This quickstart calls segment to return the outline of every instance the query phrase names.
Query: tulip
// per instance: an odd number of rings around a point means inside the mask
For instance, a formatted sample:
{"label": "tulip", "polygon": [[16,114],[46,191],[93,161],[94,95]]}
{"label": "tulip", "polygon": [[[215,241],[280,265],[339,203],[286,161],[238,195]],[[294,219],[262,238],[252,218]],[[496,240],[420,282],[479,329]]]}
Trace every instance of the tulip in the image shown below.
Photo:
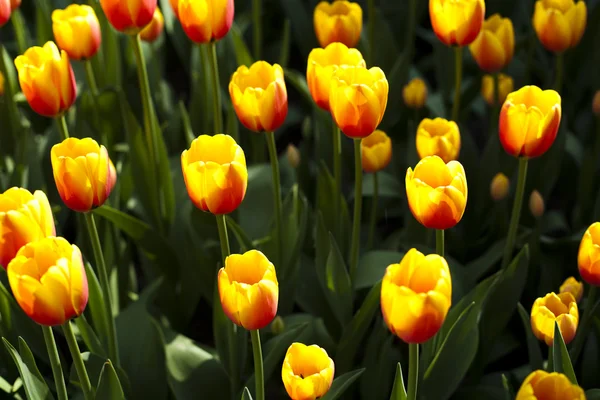
{"label": "tulip", "polygon": [[0,95],[1,97],[4,93],[4,76],[0,70]]}
{"label": "tulip", "polygon": [[74,74],[67,53],[58,49],[54,42],[48,42],[42,47],[32,47],[27,50],[24,55],[19,56],[15,59],[15,63],[21,88],[29,104],[34,111],[42,116],[53,117],[59,116],[69,109],[76,99],[76,86]]}
{"label": "tulip", "polygon": [[285,120],[288,110],[287,90],[285,85],[283,69],[277,64],[271,65],[264,61],[258,61],[249,68],[241,65],[232,76],[229,86],[229,93],[238,118],[245,127],[255,132],[272,132],[279,128]]}
{"label": "tulip", "polygon": [[163,30],[164,26],[164,18],[162,13],[158,7],[157,7],[153,16],[153,18],[149,25],[146,26],[140,33],[140,39],[147,42],[154,42],[161,34]]}
{"label": "tulip", "polygon": [[470,44],[476,39],[482,27],[485,14],[485,7],[484,0],[429,0],[429,11],[432,27],[438,39],[448,46],[464,46]]}
{"label": "tulip", "polygon": [[452,283],[448,264],[444,258],[436,254],[425,255],[414,248],[407,252],[399,264],[393,264],[387,267],[381,286],[381,308],[386,323],[390,330],[404,341],[408,343],[424,343],[436,334],[443,324],[451,304]]}
{"label": "tulip", "polygon": [[532,215],[536,218],[540,218],[544,213],[545,208],[545,204],[543,199],[540,193],[536,190],[533,190],[530,196],[529,203],[529,208]]}
{"label": "tulip", "polygon": [[89,212],[92,208],[102,206],[110,194],[116,182],[116,172],[111,164],[108,153],[105,147],[100,145],[94,140],[90,138],[81,139],[69,138],[60,143],[53,146],[51,152],[51,159],[54,178],[59,194],[65,205],[75,211],[82,212]]}
{"label": "tulip", "polygon": [[88,59],[92,58],[100,48],[101,40],[101,34],[99,22],[93,8],[87,5],[70,4],[65,10],[58,9],[53,11],[52,15],[53,31],[56,42],[59,48],[65,51],[71,59],[77,60]]}
{"label": "tulip", "polygon": [[418,109],[423,108],[426,102],[427,98],[427,88],[425,83],[422,79],[418,78],[413,78],[403,89],[403,99],[406,106],[413,109]]}
{"label": "tulip", "polygon": [[509,94],[501,109],[499,127],[500,141],[506,152],[516,157],[534,158],[542,155],[548,150],[556,138],[561,119],[561,97],[556,91],[550,90],[543,91],[535,86],[525,86],[517,91]]}
{"label": "tulip", "polygon": [[593,98],[592,107],[593,113],[598,117],[600,117],[600,90],[598,90],[595,94]]}
{"label": "tulip", "polygon": [[43,191],[36,191],[32,194],[27,189],[12,187],[0,195],[0,263],[5,269],[21,247],[30,242],[34,242],[46,237],[55,235],[55,225],[50,205],[46,196]]}
{"label": "tulip", "polygon": [[179,18],[178,15],[178,8],[179,0],[169,0],[171,8],[176,17]]}
{"label": "tulip", "polygon": [[191,40],[196,43],[207,43],[222,39],[230,30],[233,22],[234,14],[234,0],[178,0],[178,9],[177,14],[184,31]]}
{"label": "tulip", "polygon": [[330,111],[329,98],[332,78],[334,74],[340,67],[346,65],[366,68],[366,64],[361,53],[356,49],[351,49],[342,43],[335,42],[328,45],[324,48],[317,48],[312,50],[308,56],[307,73],[307,83],[313,99],[318,106],[326,111]]}
{"label": "tulip", "polygon": [[[481,92],[484,99],[488,105],[492,106],[496,104],[495,92],[494,83],[494,79],[492,75],[484,75],[482,79],[482,83]],[[498,74],[499,84],[499,97],[498,99],[500,104],[504,103],[509,93],[513,92],[514,88],[514,84],[513,79],[509,76],[502,73]]]}
{"label": "tulip", "polygon": [[157,5],[157,0],[100,0],[102,8],[109,22],[117,31],[129,34],[137,34],[147,25],[151,22]]}
{"label": "tulip", "polygon": [[573,277],[568,277],[563,283],[560,287],[560,293],[564,293],[567,292],[572,294],[575,299],[579,304],[583,296],[584,288],[582,282],[578,281]]}
{"label": "tulip", "polygon": [[483,22],[481,31],[475,40],[469,47],[471,54],[481,69],[490,73],[496,72],[506,67],[513,58],[515,42],[515,36],[512,21],[508,18],[502,18],[499,14],[495,14]]}
{"label": "tulip", "polygon": [[524,381],[516,396],[516,400],[548,400],[552,399],[563,400],[585,400],[586,396],[582,388],[575,384],[571,383],[567,376],[561,373],[554,372],[550,373],[543,370],[537,370],[528,375]]}
{"label": "tulip", "polygon": [[560,53],[577,45],[581,39],[585,30],[587,17],[587,9],[584,1],[562,0],[538,0],[535,5],[535,9],[533,19],[533,25],[537,35],[543,46],[547,49],[553,52]]}
{"label": "tulip", "polygon": [[586,230],[580,243],[578,254],[578,265],[580,274],[584,281],[585,281],[591,285],[600,286],[600,222],[595,222]]}
{"label": "tulip", "polygon": [[490,195],[494,201],[500,201],[506,198],[507,194],[508,195],[510,184],[508,177],[502,173],[498,173],[493,179],[490,186]]}
{"label": "tulip", "polygon": [[453,227],[461,220],[465,210],[468,194],[467,180],[463,166],[457,161],[451,161],[446,164],[437,156],[430,156],[422,159],[413,170],[409,168],[406,175],[406,189],[409,206],[414,217],[423,225],[428,228],[443,230]]}
{"label": "tulip", "polygon": [[264,328],[272,322],[277,313],[279,290],[275,267],[261,251],[251,250],[242,255],[234,254],[227,257],[225,261],[225,267],[221,268],[218,274],[218,287],[221,304],[224,312],[233,323],[248,330],[255,330]]}
{"label": "tulip", "polygon": [[420,159],[429,156],[437,155],[446,163],[457,159],[460,151],[461,143],[461,138],[458,126],[454,121],[449,121],[442,118],[437,118],[433,120],[424,118],[417,128],[416,141],[416,146]]}
{"label": "tulip", "polygon": [[335,370],[334,362],[328,355],[324,349],[316,345],[307,346],[301,343],[293,343],[288,349],[286,353],[282,368],[282,380],[289,396],[293,400],[312,400],[323,397],[329,390],[333,381]]}
{"label": "tulip", "polygon": [[331,3],[322,0],[316,7],[314,11],[314,27],[317,38],[320,44],[323,48],[334,42],[339,42],[351,48],[356,47],[361,35],[362,27],[362,9],[358,3],[342,0],[338,0]]}
{"label": "tulip", "polygon": [[61,325],[69,320],[82,314],[88,301],[88,284],[81,253],[78,247],[59,237],[47,237],[38,241],[29,243],[22,247],[8,266],[7,273],[10,285],[16,300],[25,313],[32,319],[39,324],[47,326]]}
{"label": "tulip", "polygon": [[22,0],[10,0],[11,10],[13,11],[18,8],[20,7]]}
{"label": "tulip", "polygon": [[11,8],[10,1],[8,0],[0,0],[0,27],[1,27],[10,19],[12,11]]}
{"label": "tulip", "polygon": [[571,293],[564,292],[559,294],[551,293],[547,294],[545,297],[536,299],[531,310],[531,327],[534,334],[539,340],[543,341],[549,346],[553,345],[555,327],[555,323],[557,323],[564,340],[565,344],[571,343],[576,333],[579,319],[579,314],[576,300]]}
{"label": "tulip", "polygon": [[386,133],[380,130],[376,130],[372,134],[361,140],[362,167],[365,172],[372,173],[385,169],[391,161],[392,153],[392,141]]}
{"label": "tulip", "polygon": [[196,207],[216,215],[228,214],[235,210],[242,202],[246,192],[248,177],[244,152],[234,139],[227,135],[219,134],[214,136],[202,135],[195,139],[192,143],[189,150],[185,150],[181,156],[181,162],[184,179],[189,196]]}
{"label": "tulip", "polygon": [[287,148],[286,155],[287,158],[289,163],[292,168],[296,168],[300,165],[301,157],[300,153],[297,147],[292,144],[289,144]]}
{"label": "tulip", "polygon": [[341,66],[333,75],[330,91],[330,110],[337,125],[345,135],[351,138],[365,138],[375,131],[383,118],[387,104],[389,88],[388,82],[384,73],[380,68],[376,67],[369,69],[353,66]]}

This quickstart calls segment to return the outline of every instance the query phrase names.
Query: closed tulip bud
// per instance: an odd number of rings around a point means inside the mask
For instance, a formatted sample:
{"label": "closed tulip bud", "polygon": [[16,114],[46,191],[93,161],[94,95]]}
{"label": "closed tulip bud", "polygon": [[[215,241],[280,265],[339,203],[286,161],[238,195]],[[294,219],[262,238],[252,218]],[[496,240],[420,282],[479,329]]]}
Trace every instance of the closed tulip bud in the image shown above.
{"label": "closed tulip bud", "polygon": [[489,73],[496,72],[506,67],[513,58],[515,42],[514,28],[512,22],[509,18],[502,18],[499,14],[495,14],[483,22],[481,31],[475,40],[469,47],[471,54],[481,69]]}
{"label": "closed tulip bud", "polygon": [[50,205],[46,196],[43,191],[36,191],[32,194],[27,189],[13,187],[0,195],[0,265],[5,268],[21,248],[28,243],[37,241],[48,236],[55,236],[55,225]]}
{"label": "closed tulip bud", "polygon": [[313,99],[320,108],[326,111],[330,111],[329,98],[332,78],[334,74],[340,67],[346,65],[366,68],[366,64],[361,53],[356,49],[349,48],[342,43],[334,42],[323,49],[319,48],[313,49],[308,56],[307,73],[307,83]]}
{"label": "closed tulip bud", "polygon": [[219,134],[214,136],[202,135],[195,139],[192,143],[189,150],[185,150],[181,156],[181,162],[184,179],[188,193],[195,206],[204,211],[217,215],[232,213],[241,203],[245,196],[248,179],[245,156],[241,147],[228,135]]}
{"label": "closed tulip bud", "polygon": [[95,55],[100,48],[101,40],[101,34],[99,22],[93,8],[87,5],[70,4],[65,10],[58,9],[53,11],[52,15],[53,31],[56,42],[60,49],[66,51],[70,59],[78,60],[89,59]]}
{"label": "closed tulip bud", "polygon": [[582,388],[575,384],[572,384],[567,376],[561,373],[555,372],[547,372],[543,370],[536,370],[527,376],[517,394],[515,400],[544,400],[548,399],[567,400],[585,400],[586,396]]}
{"label": "closed tulip bud", "polygon": [[406,106],[413,109],[419,109],[423,108],[426,102],[428,93],[426,84],[422,79],[418,78],[413,78],[403,89],[403,99]]}
{"label": "closed tulip bud", "polygon": [[560,94],[552,90],[542,90],[535,86],[525,86],[517,91],[509,94],[501,109],[499,127],[500,141],[506,152],[512,156],[533,158],[543,155],[552,145],[556,137],[560,124],[562,111]]}
{"label": "closed tulip bud", "polygon": [[229,92],[236,113],[241,123],[247,128],[255,132],[272,132],[279,128],[285,120],[288,110],[287,90],[285,85],[283,69],[277,64],[272,65],[264,61],[258,61],[249,68],[241,65],[232,76],[229,86]]}
{"label": "closed tulip bud", "polygon": [[102,8],[110,24],[118,31],[127,34],[137,34],[146,26],[151,22],[157,5],[157,0],[100,0]]}
{"label": "closed tulip bud", "polygon": [[424,226],[428,228],[445,230],[454,226],[461,220],[467,203],[468,191],[466,176],[463,166],[457,161],[451,161],[447,164],[437,156],[430,156],[422,159],[413,170],[409,168],[406,175],[405,183],[409,206],[414,217]]}
{"label": "closed tulip bud", "polygon": [[234,17],[234,0],[178,0],[178,10],[177,14],[183,29],[189,39],[196,43],[207,43],[222,39],[230,31]]}
{"label": "closed tulip bud", "polygon": [[273,334],[278,335],[282,333],[285,329],[285,324],[284,320],[280,316],[276,316],[273,321],[271,325],[271,330]]}
{"label": "closed tulip bud", "polygon": [[545,206],[544,201],[540,193],[536,190],[533,190],[530,196],[529,202],[529,206],[531,213],[535,218],[539,218],[543,215],[545,210]]}
{"label": "closed tulip bud", "polygon": [[573,277],[568,277],[563,283],[560,287],[560,293],[564,293],[567,292],[572,294],[575,299],[579,304],[583,296],[584,291],[584,287],[582,282],[578,281]]}
{"label": "closed tulip bud", "polygon": [[381,308],[386,323],[390,330],[404,341],[408,343],[424,343],[436,334],[443,324],[451,304],[452,283],[448,264],[444,258],[436,254],[425,255],[413,248],[407,252],[399,264],[392,264],[386,269],[381,288]]}
{"label": "closed tulip bud", "polygon": [[218,288],[222,307],[224,312],[233,323],[248,330],[262,329],[271,323],[276,315],[278,306],[279,288],[274,266],[261,251],[251,250],[242,255],[234,254],[227,257],[225,261],[225,267],[221,268],[218,274]]}
{"label": "closed tulip bud", "polygon": [[[488,105],[492,106],[496,104],[496,97],[494,85],[494,80],[493,76],[489,75],[484,75],[482,79],[482,83],[481,92],[484,99]],[[499,81],[498,85],[499,87],[499,99],[498,97],[499,104],[503,104],[508,96],[514,89],[514,82],[512,77],[500,73],[498,77]]]}
{"label": "closed tulip bud", "polygon": [[368,136],[376,130],[383,118],[387,105],[389,85],[384,73],[380,68],[376,67],[369,69],[353,66],[342,66],[333,75],[330,91],[330,109],[336,124],[347,137],[354,138],[363,138]]}
{"label": "closed tulip bud", "polygon": [[417,129],[416,140],[416,146],[418,154],[421,159],[426,157],[435,155],[439,157],[446,163],[457,159],[459,155],[461,146],[461,138],[458,125],[453,121],[449,121],[442,118],[430,119],[426,118],[422,120]]}
{"label": "closed tulip bud", "polygon": [[178,19],[178,8],[179,0],[169,0],[170,5],[173,12]]}
{"label": "closed tulip bud", "polygon": [[490,195],[494,201],[500,201],[506,198],[507,194],[508,195],[510,184],[508,177],[502,173],[498,173],[492,180],[490,187]]}
{"label": "closed tulip bud", "polygon": [[473,42],[477,37],[482,27],[485,15],[485,5],[484,0],[429,0],[429,11],[432,27],[438,39],[448,46],[464,46]]}
{"label": "closed tulip bud", "polygon": [[325,47],[332,43],[339,42],[351,48],[356,47],[361,35],[362,27],[362,9],[358,3],[342,0],[338,0],[331,3],[322,0],[316,7],[314,11],[314,27],[316,35],[321,47]]}
{"label": "closed tulip bud", "polygon": [[301,156],[299,151],[297,147],[292,144],[289,144],[287,148],[286,155],[289,163],[293,168],[297,168],[299,165],[301,160]]}
{"label": "closed tulip bud", "polygon": [[587,18],[587,9],[584,1],[562,0],[538,0],[535,5],[533,20],[534,29],[540,41],[545,48],[553,52],[559,53],[576,46],[581,39],[585,30]]}
{"label": "closed tulip bud", "polygon": [[75,101],[76,97],[76,86],[74,74],[67,54],[64,50],[60,51],[54,42],[48,42],[42,47],[32,47],[27,50],[24,55],[19,56],[15,59],[15,63],[21,88],[31,108],[40,115],[48,117],[56,117],[68,110]]}
{"label": "closed tulip bud", "polygon": [[162,13],[157,6],[152,20],[140,33],[140,39],[146,42],[152,43],[160,36],[163,30],[164,26],[164,18]]}
{"label": "closed tulip bud", "polygon": [[580,243],[578,254],[578,265],[580,274],[583,280],[591,285],[600,286],[600,222],[595,222],[586,230]]}
{"label": "closed tulip bud", "polygon": [[51,157],[54,179],[61,198],[67,207],[79,212],[86,212],[96,207],[102,206],[109,196],[116,182],[116,172],[111,163],[106,147],[100,145],[94,140],[90,138],[81,139],[69,138],[51,148]]}
{"label": "closed tulip bud", "polygon": [[391,161],[392,153],[392,141],[386,133],[380,130],[376,130],[372,134],[361,140],[361,144],[362,168],[366,173],[377,172],[386,168]]}
{"label": "closed tulip bud", "polygon": [[0,27],[1,27],[10,19],[12,11],[11,9],[10,2],[9,0],[0,0]]}
{"label": "closed tulip bud", "polygon": [[549,346],[553,345],[555,326],[555,322],[557,323],[564,340],[565,344],[569,344],[573,339],[576,333],[579,319],[579,314],[576,300],[571,293],[565,292],[557,294],[551,292],[542,298],[538,298],[534,303],[531,310],[531,327],[534,334],[539,340],[543,341]]}
{"label": "closed tulip bud", "polygon": [[592,110],[593,108],[593,113],[598,117],[600,117],[600,90],[596,92],[593,99],[593,105]]}
{"label": "closed tulip bud", "polygon": [[311,400],[322,398],[329,390],[333,381],[335,370],[334,362],[328,355],[324,349],[316,345],[307,346],[301,343],[293,343],[288,349],[286,353],[282,368],[282,381],[291,400]]}

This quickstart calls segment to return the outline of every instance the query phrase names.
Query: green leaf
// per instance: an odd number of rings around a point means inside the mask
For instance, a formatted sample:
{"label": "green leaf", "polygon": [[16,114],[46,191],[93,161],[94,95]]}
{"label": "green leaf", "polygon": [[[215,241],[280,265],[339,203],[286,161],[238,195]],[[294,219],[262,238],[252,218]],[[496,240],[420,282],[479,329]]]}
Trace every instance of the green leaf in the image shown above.
{"label": "green leaf", "polygon": [[242,65],[249,67],[253,64],[253,58],[243,38],[243,35],[239,27],[239,25],[234,22],[231,27],[230,33],[231,34],[227,36],[231,38],[233,45],[237,65],[241,66]]}
{"label": "green leaf", "polygon": [[401,363],[397,364],[395,379],[390,398],[390,400],[407,400],[407,394],[403,377]]}
{"label": "green leaf", "polygon": [[586,398],[588,400],[600,400],[600,389],[592,389],[585,392]]}
{"label": "green leaf", "polygon": [[503,386],[505,393],[505,400],[513,400],[514,396],[513,391],[508,380],[508,379],[505,374],[502,374],[502,380]]}
{"label": "green leaf", "polygon": [[570,357],[558,324],[555,320],[553,348],[552,355],[553,353],[553,363],[554,371],[562,373],[568,377],[572,384],[578,385],[576,376],[571,362]]}
{"label": "green leaf", "polygon": [[241,227],[234,219],[229,216],[226,216],[226,221],[228,229],[233,232],[234,236],[235,236],[240,248],[240,252],[243,253],[250,250],[254,248],[254,246],[252,242],[246,234]]}
{"label": "green leaf", "polygon": [[115,400],[126,399],[117,374],[111,362],[107,361],[104,365],[100,373],[100,377],[98,382],[95,399],[98,400]]}
{"label": "green leaf", "polygon": [[243,393],[241,399],[244,400],[253,400],[253,398],[250,393],[249,389],[246,387],[244,387]]}
{"label": "green leaf", "polygon": [[101,356],[106,356],[104,349],[100,340],[89,323],[88,323],[84,314],[74,320],[83,340],[89,350],[93,353],[97,354]]}
{"label": "green leaf", "polygon": [[35,363],[33,356],[26,343],[19,337],[19,345],[21,350],[24,354],[22,358],[18,351],[4,338],[2,338],[5,346],[9,353],[12,357],[18,369],[25,388],[25,391],[29,399],[34,399],[47,400],[54,399],[46,383],[40,373]]}
{"label": "green leaf", "polygon": [[[333,177],[322,160],[319,164],[319,173],[317,179],[317,201],[316,208],[320,213],[327,231],[334,233],[336,241],[342,253],[346,255],[349,250],[349,238],[348,234],[351,230],[351,225],[348,212],[348,208],[346,200],[342,197],[341,202],[341,211],[332,199],[336,198],[337,194],[336,184]],[[338,226],[338,218],[341,218],[341,230]]]}
{"label": "green leaf", "polygon": [[543,358],[537,338],[534,335],[531,328],[530,319],[529,315],[522,305],[518,302],[518,312],[523,324],[526,336],[527,345],[529,358],[529,362],[531,366],[532,370],[543,369]]}
{"label": "green leaf", "polygon": [[372,287],[375,284],[382,279],[388,266],[399,263],[404,256],[404,253],[391,251],[371,251],[362,255],[359,261],[354,286],[355,290],[358,290]]}
{"label": "green leaf", "polygon": [[[95,329],[100,335],[104,350],[96,354],[103,355],[107,354],[108,344],[108,338],[110,334],[109,322],[108,319],[109,317],[106,312],[103,293],[98,279],[95,272],[87,261],[84,265],[88,282],[89,297],[87,310],[91,315],[92,322]],[[78,326],[82,323],[79,321]]]}
{"label": "green leaf", "polygon": [[307,103],[308,104],[312,104],[313,100],[304,75],[300,73],[295,70],[285,68],[285,75],[286,81],[290,82],[295,89],[299,92]]}
{"label": "green leaf", "polygon": [[[405,193],[404,182],[401,183],[395,176],[385,172],[378,172],[377,174],[379,182],[379,191],[378,195],[381,197],[386,197],[396,199],[400,199],[405,197]],[[364,177],[362,190],[363,196],[369,197],[373,196],[374,190],[374,174],[365,174]],[[354,198],[354,189],[349,197],[349,201]]]}
{"label": "green leaf", "polygon": [[360,376],[365,370],[364,368],[344,374],[334,380],[330,389],[320,400],[334,400],[340,398],[344,393]]}

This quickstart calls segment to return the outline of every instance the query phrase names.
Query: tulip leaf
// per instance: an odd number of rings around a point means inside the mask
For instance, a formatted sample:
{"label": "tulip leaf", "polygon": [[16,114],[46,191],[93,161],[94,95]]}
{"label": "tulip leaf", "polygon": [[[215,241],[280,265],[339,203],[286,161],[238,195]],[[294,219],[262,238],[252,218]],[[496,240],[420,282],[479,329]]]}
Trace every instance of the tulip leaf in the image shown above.
{"label": "tulip leaf", "polygon": [[[91,314],[91,318],[94,328],[100,335],[104,349],[99,355],[107,354],[108,344],[110,332],[108,317],[106,311],[107,309],[104,303],[104,296],[98,279],[95,272],[87,261],[84,265],[88,282],[89,298],[86,312]],[[85,333],[82,333],[85,342],[86,338]],[[85,328],[80,331],[85,332]],[[92,351],[92,346],[88,348]],[[78,326],[82,323],[79,321]]]}
{"label": "tulip leaf", "polygon": [[232,42],[237,64],[238,66],[244,65],[248,67],[252,66],[253,60],[250,51],[247,46],[243,39],[243,35],[241,30],[238,24],[233,23],[230,30],[230,34],[228,36]]}
{"label": "tulip leaf", "polygon": [[370,288],[383,278],[386,270],[391,264],[396,264],[400,262],[404,256],[404,253],[391,251],[376,250],[365,253],[360,258],[354,283],[355,290]]}
{"label": "tulip leaf", "polygon": [[304,75],[295,70],[285,68],[285,75],[286,81],[290,82],[295,89],[302,95],[305,101],[309,104],[313,103],[312,95],[311,95]]}
{"label": "tulip leaf", "polygon": [[600,389],[592,389],[585,392],[586,398],[588,400],[600,400]]}
{"label": "tulip leaf", "polygon": [[558,324],[555,320],[554,333],[554,339],[552,347],[553,365],[554,372],[559,372],[565,374],[573,384],[577,385],[578,384],[571,360],[561,332]]}
{"label": "tulip leaf", "polygon": [[534,335],[531,329],[530,316],[524,308],[520,303],[517,304],[518,312],[523,324],[526,336],[527,346],[528,350],[529,360],[532,370],[543,369],[543,358],[537,338]]}
{"label": "tulip leaf", "polygon": [[340,398],[344,393],[360,376],[366,369],[362,368],[345,374],[339,377],[334,380],[330,389],[320,400],[334,400]]}
{"label": "tulip leaf", "polygon": [[5,346],[7,350],[12,357],[18,369],[25,388],[25,391],[28,399],[34,399],[47,400],[54,399],[44,379],[40,373],[36,365],[32,354],[24,340],[19,337],[19,345],[22,355],[4,338],[2,338]]}
{"label": "tulip leaf", "polygon": [[244,387],[244,388],[241,399],[244,400],[253,400],[253,398],[249,391],[248,387]]}
{"label": "tulip leaf", "polygon": [[390,398],[390,400],[407,400],[407,394],[404,381],[402,370],[401,363],[397,364],[395,379]]}
{"label": "tulip leaf", "polygon": [[505,374],[502,374],[502,381],[505,394],[505,400],[513,400],[515,397],[509,381]]}
{"label": "tulip leaf", "polygon": [[89,323],[88,323],[84,315],[82,315],[74,320],[83,340],[86,345],[91,352],[101,356],[106,356],[104,349],[100,340]]}
{"label": "tulip leaf", "polygon": [[235,236],[237,241],[240,248],[240,252],[243,253],[247,251],[251,250],[255,247],[252,242],[246,234],[241,227],[234,219],[229,216],[226,216],[227,227]]}
{"label": "tulip leaf", "polygon": [[103,365],[97,386],[95,400],[115,400],[126,399],[117,374],[111,362],[109,361]]}

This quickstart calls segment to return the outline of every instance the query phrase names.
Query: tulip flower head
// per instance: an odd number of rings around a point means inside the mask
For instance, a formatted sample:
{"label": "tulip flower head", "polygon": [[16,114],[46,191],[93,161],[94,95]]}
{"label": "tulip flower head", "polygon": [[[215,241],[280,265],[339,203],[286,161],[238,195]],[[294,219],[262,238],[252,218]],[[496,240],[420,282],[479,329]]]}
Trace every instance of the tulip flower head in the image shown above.
{"label": "tulip flower head", "polygon": [[321,47],[325,47],[332,43],[339,42],[351,48],[356,47],[361,35],[362,27],[362,9],[358,3],[342,0],[337,0],[332,3],[325,1],[321,1],[316,7],[314,11],[314,27],[316,35]]}
{"label": "tulip flower head", "polygon": [[345,135],[351,138],[363,138],[368,136],[376,130],[383,118],[387,105],[389,85],[384,73],[378,66],[370,69],[354,66],[341,66],[334,74],[331,82],[330,93],[330,108],[334,121]]}
{"label": "tulip flower head", "polygon": [[56,42],[60,49],[66,51],[70,59],[78,60],[89,59],[95,55],[100,47],[102,37],[99,22],[93,8],[87,5],[70,4],[65,10],[58,9],[54,10],[52,14],[53,31]]}
{"label": "tulip flower head", "polygon": [[425,255],[414,248],[407,252],[399,264],[392,264],[387,268],[382,282],[381,293],[381,308],[386,323],[390,330],[404,341],[408,343],[424,343],[436,334],[443,324],[451,304],[452,283],[448,264],[444,258],[436,254]]}
{"label": "tulip flower head", "polygon": [[74,74],[67,53],[59,50],[54,42],[48,42],[42,47],[31,47],[24,54],[17,57],[15,61],[21,88],[31,108],[40,115],[48,117],[57,117],[69,109],[76,99],[76,86]]}
{"label": "tulip flower head", "polygon": [[380,130],[376,130],[372,134],[361,140],[361,144],[362,166],[364,171],[368,173],[373,173],[385,169],[391,161],[392,153],[392,141],[386,133]]}
{"label": "tulip flower head", "polygon": [[261,251],[251,250],[242,255],[234,254],[227,257],[225,261],[225,267],[221,268],[218,274],[218,288],[223,311],[232,322],[248,330],[255,330],[264,328],[272,322],[277,313],[279,293],[279,287],[274,266]]}
{"label": "tulip flower head", "polygon": [[538,298],[534,303],[531,310],[531,327],[534,334],[539,340],[543,341],[549,346],[553,345],[555,326],[555,322],[557,323],[564,340],[565,344],[570,343],[575,336],[579,320],[579,314],[576,300],[571,293],[567,292],[557,294],[551,292],[542,298]]}
{"label": "tulip flower head", "polygon": [[525,86],[517,91],[509,94],[501,109],[499,127],[500,141],[506,152],[512,156],[534,158],[542,155],[550,148],[556,137],[560,124],[562,111],[560,94],[552,90],[542,90],[535,86]]}
{"label": "tulip flower head", "polygon": [[502,18],[499,14],[495,14],[484,21],[481,31],[475,40],[469,47],[471,54],[481,69],[489,73],[496,72],[506,67],[513,58],[515,42],[514,28],[512,22],[509,18]]}
{"label": "tulip flower head", "polygon": [[282,368],[282,380],[289,396],[293,400],[313,400],[323,397],[329,390],[333,381],[335,369],[334,363],[325,350],[317,345],[313,345],[307,346],[301,343],[293,343],[288,349],[286,353]]}
{"label": "tulip flower head", "polygon": [[457,161],[451,161],[446,164],[439,156],[430,156],[422,159],[413,170],[409,168],[406,175],[405,183],[409,206],[414,217],[423,225],[428,228],[445,230],[455,226],[461,219],[467,204],[468,190],[466,176],[463,166]]}
{"label": "tulip flower head", "polygon": [[[178,0],[178,9],[177,14],[183,29],[187,36],[195,43],[206,43],[219,40],[226,36],[230,30],[234,19],[234,0]],[[172,0],[172,4],[177,1]]]}
{"label": "tulip flower head", "polygon": [[598,117],[600,117],[600,90],[598,90],[595,94],[593,98],[592,107],[593,113]]}
{"label": "tulip flower head", "polygon": [[506,198],[509,192],[510,182],[507,176],[502,173],[498,173],[493,179],[490,186],[490,195],[494,201],[500,201]]}
{"label": "tulip flower head", "polygon": [[272,132],[279,128],[285,120],[288,110],[287,90],[285,85],[283,69],[277,64],[272,65],[264,61],[258,61],[249,68],[241,65],[232,76],[229,86],[229,92],[236,113],[241,123],[247,128],[255,132]]}
{"label": "tulip flower head", "polygon": [[21,247],[31,242],[37,241],[46,237],[55,235],[55,225],[50,205],[46,196],[43,191],[36,191],[32,194],[27,189],[12,187],[0,195],[0,265],[5,268],[15,256]]}
{"label": "tulip flower head", "polygon": [[153,18],[149,25],[146,26],[140,33],[140,39],[146,42],[152,43],[160,36],[164,28],[164,18],[162,13],[158,7],[157,7],[153,16]]}
{"label": "tulip flower head", "polygon": [[102,8],[110,24],[118,31],[127,34],[134,35],[138,34],[141,30],[151,22],[157,5],[157,0],[100,0]]}
{"label": "tulip flower head", "polygon": [[446,163],[457,159],[460,153],[461,139],[459,128],[455,122],[440,118],[432,119],[426,118],[422,120],[417,129],[416,140],[416,146],[420,159],[429,156],[437,155]]}
{"label": "tulip flower head", "polygon": [[20,7],[22,0],[10,0],[11,10],[13,11]]}
{"label": "tulip flower head", "polygon": [[545,209],[545,205],[544,200],[541,195],[537,190],[533,190],[530,196],[529,203],[529,208],[532,215],[536,218],[540,218],[544,213]]}
{"label": "tulip flower head", "polygon": [[87,304],[88,298],[88,284],[81,253],[78,247],[59,237],[49,237],[30,243],[21,248],[14,259],[9,264],[7,270],[8,277],[11,288],[17,302],[26,314],[37,323],[42,325],[51,326],[63,324],[69,320],[82,314]]}
{"label": "tulip flower head", "polygon": [[[484,99],[488,105],[492,106],[496,104],[496,100],[494,84],[494,79],[492,75],[484,75],[482,79],[482,83],[481,92]],[[502,73],[498,74],[499,84],[498,82],[499,90],[499,99],[498,97],[499,104],[503,104],[508,96],[514,89],[514,80],[509,76]]]}
{"label": "tulip flower head", "polygon": [[188,193],[195,206],[204,211],[217,215],[232,213],[242,202],[246,193],[248,178],[245,155],[241,147],[228,135],[219,134],[213,136],[201,135],[192,142],[190,149],[184,151],[181,156],[181,162],[184,179]]}
{"label": "tulip flower head", "polygon": [[345,65],[361,67],[367,67],[360,50],[349,48],[342,43],[335,42],[328,45],[324,48],[317,48],[312,50],[308,56],[307,73],[307,83],[313,99],[320,108],[326,111],[330,111],[330,91],[332,78],[334,74],[340,67]]}
{"label": "tulip flower head", "polygon": [[10,19],[12,12],[10,2],[9,0],[0,0],[0,27],[1,27]]}
{"label": "tulip flower head", "polygon": [[426,84],[422,79],[418,78],[413,78],[403,89],[403,99],[406,106],[413,109],[419,109],[423,108],[426,102],[428,93]]}
{"label": "tulip flower head", "polygon": [[587,9],[584,1],[564,0],[538,0],[535,5],[535,9],[533,17],[533,23],[534,29],[540,41],[545,48],[553,52],[560,53],[568,49],[576,46],[580,41],[585,31],[587,18]]}
{"label": "tulip flower head", "polygon": [[447,46],[463,46],[468,45],[476,39],[482,27],[485,15],[485,5],[484,0],[429,0],[429,11],[432,27],[437,37]]}
{"label": "tulip flower head", "polygon": [[595,222],[586,230],[580,243],[578,254],[578,265],[580,274],[584,281],[585,281],[591,285],[600,286],[600,222]]}
{"label": "tulip flower head", "polygon": [[568,277],[563,283],[560,287],[560,293],[568,292],[572,294],[575,299],[579,304],[583,296],[584,291],[584,287],[582,282],[578,281],[573,277]]}
{"label": "tulip flower head", "polygon": [[575,384],[572,384],[567,376],[561,373],[554,372],[550,373],[543,370],[537,370],[527,376],[517,394],[515,400],[567,400],[585,400],[586,396],[582,388]]}

